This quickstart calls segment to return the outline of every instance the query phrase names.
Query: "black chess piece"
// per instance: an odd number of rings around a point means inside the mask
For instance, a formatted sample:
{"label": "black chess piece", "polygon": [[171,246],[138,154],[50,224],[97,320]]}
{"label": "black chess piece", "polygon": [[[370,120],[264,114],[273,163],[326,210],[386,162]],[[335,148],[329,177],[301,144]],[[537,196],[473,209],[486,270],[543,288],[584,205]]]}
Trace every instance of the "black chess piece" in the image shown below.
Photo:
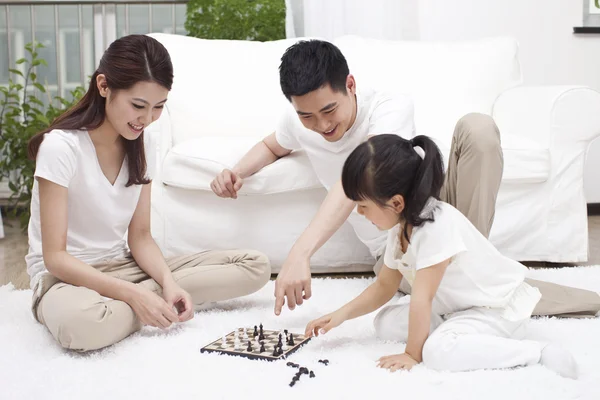
{"label": "black chess piece", "polygon": [[259,332],[262,336],[263,333],[263,327],[262,322],[259,326],[260,329]]}
{"label": "black chess piece", "polygon": [[323,364],[327,366],[329,364],[329,360],[325,359],[321,360],[318,360],[318,362]]}
{"label": "black chess piece", "polygon": [[309,374],[309,372],[308,368],[304,367],[301,367],[299,371],[300,374]]}
{"label": "black chess piece", "polygon": [[278,351],[276,346],[274,346],[272,356],[275,357],[279,356]]}
{"label": "black chess piece", "polygon": [[288,330],[286,329],[285,328],[284,333],[286,336],[287,338],[288,334]]}
{"label": "black chess piece", "polygon": [[256,325],[254,326],[253,337],[259,336],[258,335],[258,330]]}
{"label": "black chess piece", "polygon": [[283,354],[282,344],[280,344],[279,343],[278,348],[279,355]]}
{"label": "black chess piece", "polygon": [[252,352],[252,346],[251,341],[248,341],[247,351],[250,352]]}
{"label": "black chess piece", "polygon": [[289,336],[288,345],[292,346],[296,345],[295,344],[293,337],[293,334],[290,334]]}
{"label": "black chess piece", "polygon": [[265,337],[262,331],[261,331],[259,335],[259,340],[261,340],[261,341],[265,339]]}
{"label": "black chess piece", "polygon": [[262,341],[261,340],[260,345],[261,343],[260,350],[261,353],[266,351],[265,348],[264,342]]}
{"label": "black chess piece", "polygon": [[314,378],[315,376],[314,372],[312,371],[310,371],[309,376],[310,378]]}
{"label": "black chess piece", "polygon": [[279,334],[279,338],[278,341],[277,346],[282,346],[282,336],[283,335]]}

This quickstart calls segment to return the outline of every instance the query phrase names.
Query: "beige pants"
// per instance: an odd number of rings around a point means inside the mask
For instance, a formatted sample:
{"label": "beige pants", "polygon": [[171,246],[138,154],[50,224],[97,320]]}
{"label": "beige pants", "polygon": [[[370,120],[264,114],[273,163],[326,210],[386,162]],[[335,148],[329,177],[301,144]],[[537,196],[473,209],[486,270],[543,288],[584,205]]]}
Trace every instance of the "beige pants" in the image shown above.
{"label": "beige pants", "polygon": [[[445,181],[440,194],[442,200],[452,205],[462,212],[484,236],[488,237],[494,220],[496,200],[503,174],[503,156],[499,129],[491,117],[483,114],[471,113],[458,120],[453,136]],[[591,291],[559,285],[548,282],[526,279],[527,283],[540,290],[542,297],[532,315],[541,316],[584,317],[595,316],[600,310],[600,294]],[[410,285],[403,279],[399,290],[404,293],[410,293]],[[383,263],[383,257],[380,257],[374,268],[375,274],[379,272]]]}
{"label": "beige pants", "polygon": [[[52,335],[63,347],[79,351],[85,351],[103,348],[119,341],[142,328],[133,310],[127,303],[118,300],[106,299],[96,292],[84,287],[77,287],[60,281],[51,275],[45,275],[39,282],[38,287],[34,288],[33,309],[34,316],[47,327]],[[191,295],[194,305],[198,308],[212,302],[230,299],[250,294],[260,289],[269,281],[271,272],[269,261],[265,255],[256,251],[238,250],[209,251],[189,256],[184,256],[168,259],[167,263],[176,282]],[[98,270],[114,277],[138,284],[160,295],[163,289],[141,269],[132,258],[111,261],[106,264],[94,265]]]}

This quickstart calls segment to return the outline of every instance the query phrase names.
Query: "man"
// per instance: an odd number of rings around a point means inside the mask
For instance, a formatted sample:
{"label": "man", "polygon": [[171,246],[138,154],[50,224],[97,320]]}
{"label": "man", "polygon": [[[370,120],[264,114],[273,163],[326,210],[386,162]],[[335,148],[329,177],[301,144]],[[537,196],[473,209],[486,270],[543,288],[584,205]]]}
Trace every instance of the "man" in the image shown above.
{"label": "man", "polygon": [[[311,40],[298,42],[287,49],[280,62],[280,82],[282,91],[293,107],[283,117],[275,132],[256,144],[237,164],[232,170],[225,169],[211,183],[212,190],[220,197],[236,198],[245,178],[295,150],[304,149],[321,183],[328,190],[328,194],[314,218],[293,246],[276,280],[275,294],[276,298],[275,314],[279,315],[286,299],[290,311],[311,297],[310,258],[346,220],[350,222],[360,240],[369,247],[371,254],[378,260],[374,268],[376,274],[382,266],[386,235],[353,211],[356,204],[345,197],[340,181],[343,164],[349,154],[370,136],[385,133],[393,133],[405,137],[414,137],[413,103],[406,97],[369,90],[358,91],[354,77],[350,74],[346,59],[337,47],[327,41]],[[451,204],[464,214],[484,236],[488,236],[494,219],[495,205],[503,170],[503,159],[499,130],[491,117],[481,114],[468,114],[459,120],[454,131],[445,182],[441,194],[441,199]],[[540,288],[542,298],[533,315],[594,316],[600,309],[600,297],[597,293],[538,281],[528,280],[531,285]],[[410,286],[403,280],[399,290],[410,293]]]}

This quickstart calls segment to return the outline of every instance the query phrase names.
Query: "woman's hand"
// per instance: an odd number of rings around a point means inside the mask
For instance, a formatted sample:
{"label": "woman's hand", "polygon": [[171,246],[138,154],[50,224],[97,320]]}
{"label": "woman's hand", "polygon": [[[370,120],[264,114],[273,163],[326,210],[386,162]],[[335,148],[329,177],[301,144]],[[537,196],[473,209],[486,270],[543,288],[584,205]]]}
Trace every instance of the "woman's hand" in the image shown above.
{"label": "woman's hand", "polygon": [[165,300],[153,292],[139,285],[135,285],[133,290],[127,302],[132,308],[141,322],[143,324],[165,329],[171,326],[172,323],[179,322],[179,318],[173,310],[172,306],[168,304]]}
{"label": "woman's hand", "polygon": [[175,307],[177,310],[179,322],[184,322],[193,318],[194,314],[194,310],[191,295],[174,282],[163,285],[163,298],[169,306],[171,308]]}
{"label": "woman's hand", "polygon": [[309,337],[312,336],[317,336],[320,334],[324,334],[343,323],[347,319],[345,319],[338,310],[336,312],[328,314],[310,322],[308,324],[305,331],[305,336]]}
{"label": "woman's hand", "polygon": [[415,365],[420,363],[414,359],[406,353],[402,353],[404,354],[399,354],[381,357],[378,361],[377,367],[389,369],[392,373],[399,369],[409,370]]}

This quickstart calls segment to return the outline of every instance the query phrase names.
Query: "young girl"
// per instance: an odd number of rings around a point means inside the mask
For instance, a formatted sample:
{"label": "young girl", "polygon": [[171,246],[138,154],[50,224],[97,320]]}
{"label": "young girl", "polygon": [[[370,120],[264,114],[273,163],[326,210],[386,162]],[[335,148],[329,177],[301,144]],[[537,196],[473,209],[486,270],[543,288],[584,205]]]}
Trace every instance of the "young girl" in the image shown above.
{"label": "young girl", "polygon": [[255,251],[213,251],[165,260],[151,235],[150,220],[151,168],[147,168],[144,128],[160,117],[173,81],[173,67],[167,50],[155,39],[142,35],[130,35],[113,42],[103,56],[84,97],[46,130],[33,137],[29,144],[29,155],[36,163],[29,227],[29,252],[26,258],[33,294],[32,310],[36,319],[43,324],[63,347],[80,351],[99,349],[119,341],[146,325],[163,328],[192,319],[195,306],[249,294],[264,286],[270,277],[270,264],[265,256]]}
{"label": "young girl", "polygon": [[408,141],[396,135],[378,135],[361,144],[347,159],[343,168],[342,183],[346,196],[357,203],[358,211],[380,229],[389,231],[383,267],[375,282],[355,299],[336,311],[309,323],[306,329],[306,335],[323,334],[347,320],[375,311],[392,299],[403,276],[411,286],[412,292],[409,305],[394,305],[382,309],[375,318],[376,333],[381,339],[407,342],[404,353],[382,357],[378,366],[392,370],[408,369],[421,362],[435,370],[461,371],[522,366],[541,363],[563,376],[575,378],[577,373],[576,365],[571,355],[557,346],[516,339],[522,333],[540,296],[539,291],[524,282],[526,267],[501,255],[463,215],[449,204],[441,202],[438,197],[444,176],[442,158],[439,150],[432,140],[422,135]]}

